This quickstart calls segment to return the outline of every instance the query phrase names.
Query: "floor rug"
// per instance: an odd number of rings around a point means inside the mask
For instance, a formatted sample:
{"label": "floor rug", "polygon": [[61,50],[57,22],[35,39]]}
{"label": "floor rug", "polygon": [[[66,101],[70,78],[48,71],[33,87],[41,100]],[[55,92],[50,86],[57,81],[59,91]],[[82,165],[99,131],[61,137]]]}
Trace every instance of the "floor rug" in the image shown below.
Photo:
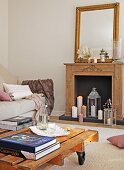
{"label": "floor rug", "polygon": [[63,166],[55,166],[50,169],[51,170],[124,170],[124,149],[120,149],[110,144],[106,139],[111,136],[117,135],[124,134],[124,130],[122,129],[107,128],[91,127],[75,125],[69,125],[65,124],[60,126],[71,127],[78,127],[88,129],[98,130],[99,134],[99,142],[93,142],[89,144],[85,147],[86,157],[85,161],[83,165],[79,165],[78,162],[76,153],[74,153],[65,159],[64,164]]}

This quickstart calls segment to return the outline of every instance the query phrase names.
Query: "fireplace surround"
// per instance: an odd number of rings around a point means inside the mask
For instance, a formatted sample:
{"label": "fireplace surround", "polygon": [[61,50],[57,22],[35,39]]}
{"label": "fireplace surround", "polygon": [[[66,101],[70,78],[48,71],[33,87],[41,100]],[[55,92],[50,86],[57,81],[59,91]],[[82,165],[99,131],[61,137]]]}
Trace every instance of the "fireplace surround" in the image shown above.
{"label": "fireplace surround", "polygon": [[121,119],[122,117],[122,63],[65,63],[66,69],[66,109],[65,116],[71,116],[71,114],[72,106],[76,106],[77,105],[76,100],[77,96],[82,95],[84,99],[83,100],[83,101],[86,106],[86,100],[87,96],[90,92],[93,87],[96,87],[102,98],[102,101],[101,106],[105,103],[108,98],[111,98],[113,106],[117,109],[117,119]]}

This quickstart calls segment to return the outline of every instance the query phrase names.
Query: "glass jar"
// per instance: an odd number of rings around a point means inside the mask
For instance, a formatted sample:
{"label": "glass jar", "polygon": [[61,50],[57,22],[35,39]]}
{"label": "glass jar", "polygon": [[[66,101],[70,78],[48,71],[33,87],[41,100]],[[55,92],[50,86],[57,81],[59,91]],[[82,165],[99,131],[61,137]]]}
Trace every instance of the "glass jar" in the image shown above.
{"label": "glass jar", "polygon": [[37,128],[42,130],[46,130],[48,126],[48,118],[47,105],[44,105],[41,113],[39,116],[39,119],[37,123]]}
{"label": "glass jar", "polygon": [[118,61],[120,61],[122,58],[121,54],[122,40],[121,39],[117,41],[113,41],[113,58],[115,62]]}
{"label": "glass jar", "polygon": [[101,97],[96,90],[96,88],[92,88],[92,90],[87,98],[87,109],[88,117],[98,117],[98,110],[101,110]]}

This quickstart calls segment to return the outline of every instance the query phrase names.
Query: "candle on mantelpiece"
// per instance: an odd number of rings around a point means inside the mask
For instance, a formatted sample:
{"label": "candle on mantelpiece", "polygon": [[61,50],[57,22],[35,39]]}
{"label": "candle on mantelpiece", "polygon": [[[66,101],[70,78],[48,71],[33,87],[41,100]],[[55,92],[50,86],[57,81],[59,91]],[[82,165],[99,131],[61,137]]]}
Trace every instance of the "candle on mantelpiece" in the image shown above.
{"label": "candle on mantelpiece", "polygon": [[81,107],[83,103],[83,97],[82,96],[78,96],[77,99],[77,110],[78,116],[81,112]]}
{"label": "candle on mantelpiece", "polygon": [[76,106],[72,106],[72,116],[73,118],[77,118],[77,107]]}
{"label": "candle on mantelpiece", "polygon": [[94,63],[97,63],[97,58],[94,58]]}
{"label": "candle on mantelpiece", "polygon": [[83,115],[83,117],[86,117],[86,106],[84,105],[82,106],[81,107],[81,112]]}

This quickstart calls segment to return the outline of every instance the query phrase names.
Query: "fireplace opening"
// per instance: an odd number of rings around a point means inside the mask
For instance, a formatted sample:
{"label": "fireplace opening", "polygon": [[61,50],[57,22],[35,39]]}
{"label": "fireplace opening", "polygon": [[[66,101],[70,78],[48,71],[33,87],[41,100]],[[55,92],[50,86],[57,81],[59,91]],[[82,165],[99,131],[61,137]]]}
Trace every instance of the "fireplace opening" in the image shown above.
{"label": "fireplace opening", "polygon": [[112,99],[112,76],[91,76],[87,75],[85,76],[75,75],[75,86],[74,90],[75,97],[74,102],[75,100],[75,105],[77,105],[77,96],[83,96],[83,104],[87,106],[87,97],[90,93],[93,87],[95,87],[97,91],[101,97],[101,109],[103,109],[103,106],[107,100],[108,98]]}

